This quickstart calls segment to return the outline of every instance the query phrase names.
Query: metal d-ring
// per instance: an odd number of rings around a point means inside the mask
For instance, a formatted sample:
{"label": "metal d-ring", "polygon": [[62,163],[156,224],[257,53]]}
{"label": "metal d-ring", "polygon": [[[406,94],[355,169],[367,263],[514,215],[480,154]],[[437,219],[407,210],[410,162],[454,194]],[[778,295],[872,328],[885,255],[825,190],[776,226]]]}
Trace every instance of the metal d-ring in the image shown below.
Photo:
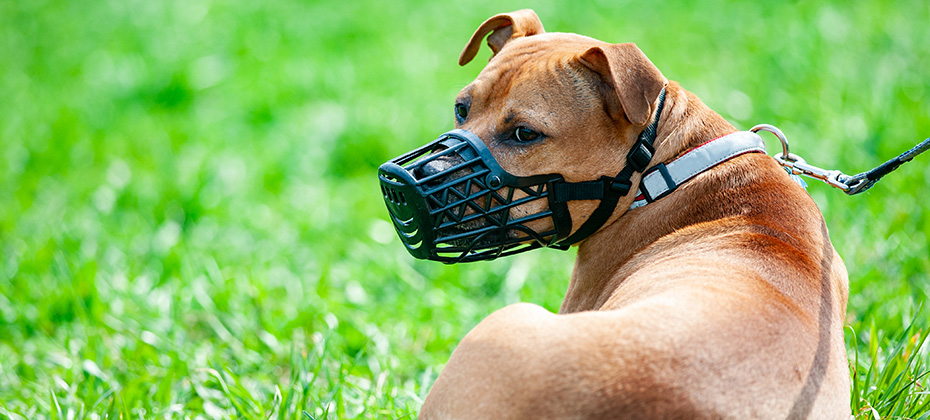
{"label": "metal d-ring", "polygon": [[783,147],[783,151],[781,159],[788,161],[790,156],[788,143],[786,137],[782,131],[776,127],[772,125],[766,124],[758,124],[750,129],[751,132],[756,133],[759,131],[766,131],[771,133],[775,135],[780,141]]}

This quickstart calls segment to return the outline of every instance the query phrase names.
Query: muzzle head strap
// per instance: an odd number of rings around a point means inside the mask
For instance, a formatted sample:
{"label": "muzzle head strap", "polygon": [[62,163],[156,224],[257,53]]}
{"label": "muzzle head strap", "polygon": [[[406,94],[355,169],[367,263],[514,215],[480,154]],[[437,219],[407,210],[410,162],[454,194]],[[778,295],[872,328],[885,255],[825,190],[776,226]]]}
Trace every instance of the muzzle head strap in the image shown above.
{"label": "muzzle head strap", "polygon": [[[659,96],[659,102],[653,122],[642,132],[627,155],[627,164],[614,178],[604,176],[599,180],[603,185],[603,196],[598,207],[578,229],[575,233],[558,243],[562,245],[572,245],[590,236],[602,227],[614,212],[620,197],[626,196],[632,188],[631,178],[635,172],[644,172],[650,163],[654,154],[654,145],[657,135],[658,123],[663,110],[667,90],[663,87]],[[579,196],[577,199],[586,199]]]}

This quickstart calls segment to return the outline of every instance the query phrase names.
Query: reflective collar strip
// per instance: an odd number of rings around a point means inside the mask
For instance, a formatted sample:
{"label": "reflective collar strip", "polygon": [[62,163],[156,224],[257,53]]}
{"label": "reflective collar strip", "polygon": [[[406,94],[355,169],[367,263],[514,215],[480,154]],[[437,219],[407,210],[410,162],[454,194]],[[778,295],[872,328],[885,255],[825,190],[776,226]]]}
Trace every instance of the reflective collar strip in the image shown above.
{"label": "reflective collar strip", "polygon": [[672,192],[679,186],[701,173],[725,161],[747,153],[765,153],[765,146],[763,140],[755,133],[747,131],[740,131],[710,141],[690,150],[680,157],[669,163],[656,165],[644,173],[636,199],[630,207],[632,209],[640,207],[657,200]]}

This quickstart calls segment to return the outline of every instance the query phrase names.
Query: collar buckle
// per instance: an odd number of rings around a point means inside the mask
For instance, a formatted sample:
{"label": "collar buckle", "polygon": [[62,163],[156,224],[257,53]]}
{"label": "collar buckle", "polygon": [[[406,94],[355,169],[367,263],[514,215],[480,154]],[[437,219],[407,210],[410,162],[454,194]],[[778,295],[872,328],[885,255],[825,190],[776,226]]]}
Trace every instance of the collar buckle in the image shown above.
{"label": "collar buckle", "polygon": [[663,191],[655,197],[651,196],[649,189],[641,185],[640,191],[647,203],[651,203],[673,192],[678,186],[664,163],[660,163],[652,168],[651,170],[643,175],[643,181],[640,183],[643,184],[646,176],[650,175],[655,172],[659,172],[666,185],[667,189]]}

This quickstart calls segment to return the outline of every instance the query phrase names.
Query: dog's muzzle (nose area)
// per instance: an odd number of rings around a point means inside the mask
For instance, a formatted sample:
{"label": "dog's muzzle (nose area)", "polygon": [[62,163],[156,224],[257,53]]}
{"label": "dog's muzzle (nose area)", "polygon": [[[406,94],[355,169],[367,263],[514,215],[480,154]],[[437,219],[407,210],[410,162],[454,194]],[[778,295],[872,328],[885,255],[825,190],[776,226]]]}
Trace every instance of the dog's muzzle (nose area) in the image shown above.
{"label": "dog's muzzle (nose area)", "polygon": [[434,141],[388,162],[380,166],[379,173],[382,194],[395,229],[407,249],[414,257],[450,263],[488,260],[545,246],[558,247],[557,242],[567,235],[559,233],[571,229],[566,206],[551,199],[554,182],[562,182],[562,176],[554,174],[523,177],[515,176],[503,170],[480,138],[469,131],[458,129],[444,134]]}
{"label": "dog's muzzle (nose area)", "polygon": [[415,168],[414,171],[414,176],[419,179],[435,176],[445,172],[453,166],[463,161],[457,154],[452,156],[447,156],[443,159],[435,159]]}

